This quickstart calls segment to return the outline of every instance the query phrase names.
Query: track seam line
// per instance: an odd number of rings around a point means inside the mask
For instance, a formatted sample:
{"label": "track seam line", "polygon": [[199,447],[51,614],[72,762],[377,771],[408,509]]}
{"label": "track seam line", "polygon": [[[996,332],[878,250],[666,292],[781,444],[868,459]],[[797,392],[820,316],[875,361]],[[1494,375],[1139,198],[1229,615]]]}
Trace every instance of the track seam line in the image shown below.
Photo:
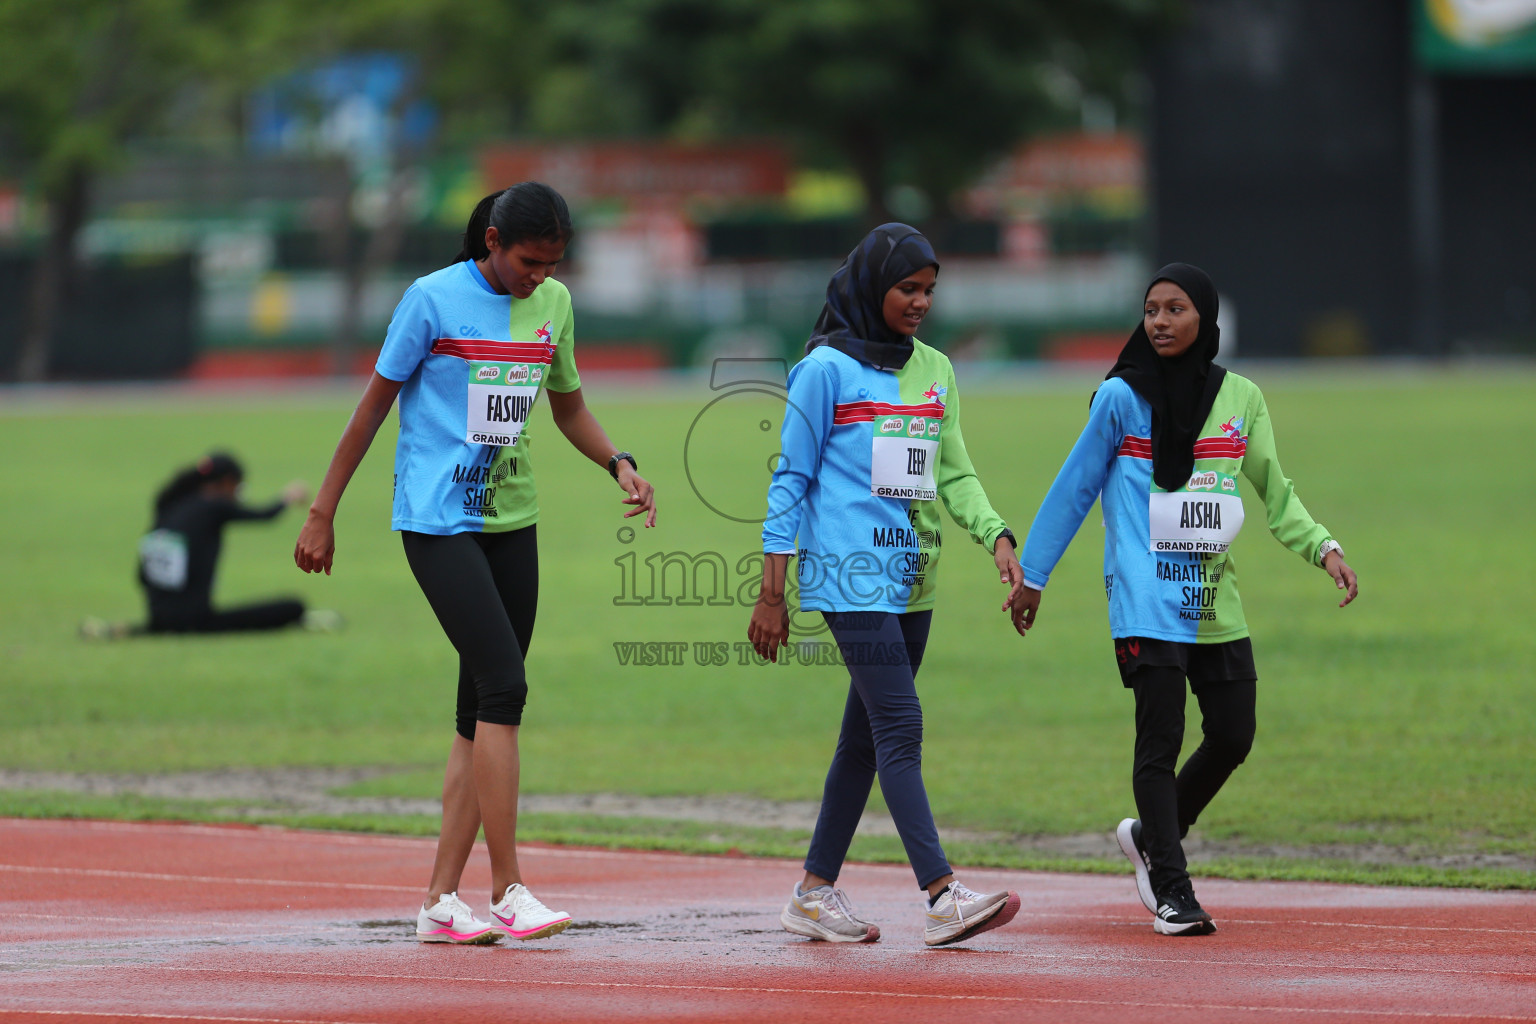
{"label": "track seam line", "polygon": [[[1333,962],[1319,964],[1282,961],[1249,962],[1240,960],[1135,957],[1108,957],[1101,955],[1034,953],[1005,950],[987,950],[989,954],[1032,960],[1071,962],[1087,961],[1124,967],[1146,964],[1199,965],[1247,970],[1262,974],[1268,971],[1344,971],[1409,976],[1437,974],[1536,980],[1536,972],[1494,969],[1480,970],[1427,967],[1404,968]],[[28,948],[57,953],[97,949],[127,949],[148,946],[205,946],[211,943],[229,946],[291,937],[296,932],[258,933],[178,938],[151,937],[117,940],[107,946],[81,944],[88,940],[62,940],[52,943],[29,943]],[[0,962],[29,970],[156,968],[148,964],[48,964],[18,961]],[[390,933],[386,941],[402,942],[411,936],[403,927],[399,933]],[[326,929],[314,929],[301,934],[344,932],[350,930],[342,926]],[[224,968],[185,968],[168,966],[164,969],[220,971]],[[650,940],[641,938],[633,941],[643,943]]]}
{"label": "track seam line", "polygon": [[1238,960],[1222,960],[1175,958],[1157,958],[1137,955],[1133,957],[1107,957],[1103,955],[1035,953],[1006,950],[987,950],[991,954],[1030,959],[1110,963],[1125,966],[1148,963],[1181,965],[1192,964],[1256,970],[1278,969],[1314,971],[1335,970],[1400,974],[1404,975],[1443,974],[1508,977],[1536,979],[1536,972],[1515,970],[1479,970],[1425,967],[1408,968],[1362,965],[1333,962],[1321,964],[1295,963],[1280,961],[1249,962]]}
{"label": "track seam line", "polygon": [[374,1022],[306,1019],[213,1016],[209,1015],[186,1015],[124,1011],[111,1011],[61,1010],[0,1008],[0,1014],[27,1014],[78,1017],[82,1016],[95,1017],[195,1021],[229,1022],[229,1024],[372,1024]]}
{"label": "track seam line", "polygon": [[[882,997],[971,1002],[1040,1003],[1056,1005],[1127,1006],[1205,1011],[1224,1010],[1260,1013],[1331,1014],[1436,1020],[1497,1020],[1519,1022],[1536,1021],[1536,1017],[1499,1014],[1458,1013],[1273,1006],[1252,1006],[1243,1004],[1150,1003],[1026,996],[976,995],[880,990],[851,990],[750,986],[694,985],[664,983],[567,981],[501,977],[495,978],[453,977],[454,982],[485,983],[582,988],[594,988],[834,996]],[[162,970],[188,973],[247,974],[271,977],[363,978],[384,981],[443,981],[439,976],[276,970],[258,970],[242,968],[205,968],[170,966],[122,965],[121,969]]]}
{"label": "track seam line", "polygon": [[[290,888],[296,887],[334,889],[382,891],[422,894],[423,890],[416,886],[399,886],[369,883],[330,882],[306,880],[291,880],[238,877],[183,875],[159,873],[122,871],[107,869],[69,868],[28,865],[0,864],[0,871],[8,871],[136,879],[157,881],[266,886]],[[546,892],[547,897],[558,899],[605,899],[601,897],[573,893]]]}

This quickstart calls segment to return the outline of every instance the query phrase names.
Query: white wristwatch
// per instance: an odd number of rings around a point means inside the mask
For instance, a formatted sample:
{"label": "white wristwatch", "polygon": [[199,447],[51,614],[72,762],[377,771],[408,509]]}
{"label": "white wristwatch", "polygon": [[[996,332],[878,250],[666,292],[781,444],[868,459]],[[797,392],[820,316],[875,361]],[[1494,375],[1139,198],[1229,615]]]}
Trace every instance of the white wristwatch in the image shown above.
{"label": "white wristwatch", "polygon": [[1317,553],[1316,564],[1322,566],[1328,553],[1336,551],[1343,557],[1342,548],[1338,542],[1330,538],[1321,544]]}

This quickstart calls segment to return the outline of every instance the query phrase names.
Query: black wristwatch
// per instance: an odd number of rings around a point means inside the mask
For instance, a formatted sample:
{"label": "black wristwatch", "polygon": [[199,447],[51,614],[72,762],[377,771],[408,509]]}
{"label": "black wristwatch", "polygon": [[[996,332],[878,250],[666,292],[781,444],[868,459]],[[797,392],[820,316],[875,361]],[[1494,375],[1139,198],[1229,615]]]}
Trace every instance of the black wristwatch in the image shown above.
{"label": "black wristwatch", "polygon": [[626,460],[637,473],[638,471],[638,466],[633,455],[626,451],[620,451],[611,456],[608,462],[608,470],[615,480],[617,480],[617,466],[620,460]]}
{"label": "black wristwatch", "polygon": [[1005,527],[994,540],[994,552],[995,550],[996,539],[1002,538],[1006,538],[1016,553],[1018,546],[1015,536],[1009,528]]}

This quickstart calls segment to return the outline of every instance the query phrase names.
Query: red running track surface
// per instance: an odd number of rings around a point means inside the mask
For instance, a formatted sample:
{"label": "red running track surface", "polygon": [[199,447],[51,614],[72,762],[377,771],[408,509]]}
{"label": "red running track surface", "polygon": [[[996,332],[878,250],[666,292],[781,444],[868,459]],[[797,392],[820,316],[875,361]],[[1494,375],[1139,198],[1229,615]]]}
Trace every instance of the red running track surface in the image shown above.
{"label": "red running track surface", "polygon": [[[579,923],[553,939],[480,948],[417,944],[413,922],[433,853],[433,841],[265,828],[0,819],[0,1024],[69,1020],[378,1022],[563,1021],[873,1021],[1223,1022],[1536,1021],[1536,894],[1197,880],[1199,896],[1221,926],[1213,937],[1156,936],[1129,877],[964,870],[959,876],[974,889],[1017,888],[1024,906],[1013,923],[957,947],[924,948],[918,890],[906,867],[850,865],[841,882],[862,915],[880,924],[884,938],[873,946],[812,943],[781,931],[776,918],[800,869],[794,862],[526,846],[521,857],[531,887],[549,906],[570,911]],[[483,851],[476,850],[462,895],[483,914],[489,880]]]}

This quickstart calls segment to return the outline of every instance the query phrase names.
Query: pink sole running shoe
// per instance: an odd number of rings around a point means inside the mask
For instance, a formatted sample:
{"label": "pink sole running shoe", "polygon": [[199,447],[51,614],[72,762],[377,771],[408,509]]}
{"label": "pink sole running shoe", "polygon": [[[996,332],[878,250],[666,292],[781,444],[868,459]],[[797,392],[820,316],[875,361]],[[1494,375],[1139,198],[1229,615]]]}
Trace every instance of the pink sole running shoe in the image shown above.
{"label": "pink sole running shoe", "polygon": [[439,901],[430,908],[423,908],[419,911],[416,932],[419,941],[426,942],[487,945],[498,942],[503,932],[496,925],[476,918],[470,908],[454,892],[440,895]]}
{"label": "pink sole running shoe", "polygon": [[520,940],[528,940],[550,937],[563,931],[573,922],[570,914],[548,909],[520,883],[514,883],[507,888],[501,901],[490,906],[491,918],[505,934]]}

